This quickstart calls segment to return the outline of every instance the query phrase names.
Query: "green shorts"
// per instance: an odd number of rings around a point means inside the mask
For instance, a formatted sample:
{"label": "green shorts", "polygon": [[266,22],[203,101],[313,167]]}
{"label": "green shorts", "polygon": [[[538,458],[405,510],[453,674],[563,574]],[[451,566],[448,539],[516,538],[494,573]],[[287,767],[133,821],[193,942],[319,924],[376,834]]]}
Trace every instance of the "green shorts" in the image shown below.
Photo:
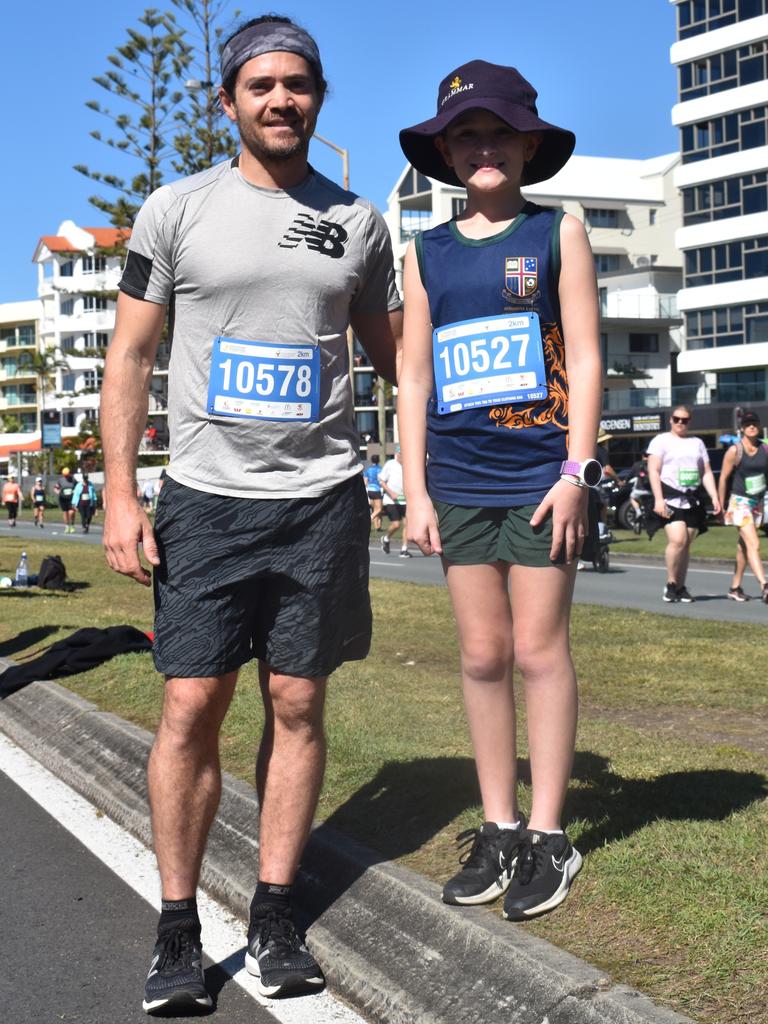
{"label": "green shorts", "polygon": [[435,500],[433,504],[437,514],[444,558],[448,563],[461,565],[490,564],[501,562],[532,567],[542,567],[565,564],[565,556],[562,550],[555,560],[550,559],[552,536],[552,520],[551,515],[534,530],[529,522],[538,505],[528,505],[508,508],[502,507],[462,507]]}

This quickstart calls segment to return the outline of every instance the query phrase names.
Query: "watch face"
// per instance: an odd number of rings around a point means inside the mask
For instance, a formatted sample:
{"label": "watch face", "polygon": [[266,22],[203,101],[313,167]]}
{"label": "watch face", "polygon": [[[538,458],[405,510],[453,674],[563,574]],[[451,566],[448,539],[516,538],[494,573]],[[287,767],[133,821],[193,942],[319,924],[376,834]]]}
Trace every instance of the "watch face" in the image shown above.
{"label": "watch face", "polygon": [[586,485],[590,487],[596,486],[602,478],[602,467],[598,461],[590,459],[586,461],[582,464],[582,477]]}

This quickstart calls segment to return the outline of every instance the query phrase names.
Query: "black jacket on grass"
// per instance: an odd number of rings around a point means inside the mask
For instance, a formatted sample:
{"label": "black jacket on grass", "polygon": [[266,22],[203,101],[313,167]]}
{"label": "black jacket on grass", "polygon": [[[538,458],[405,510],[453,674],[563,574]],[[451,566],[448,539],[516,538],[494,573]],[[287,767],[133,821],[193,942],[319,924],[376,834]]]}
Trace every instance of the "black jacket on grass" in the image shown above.
{"label": "black jacket on grass", "polygon": [[117,654],[150,651],[153,643],[148,635],[131,626],[122,625],[103,628],[87,627],[79,630],[70,636],[51,645],[42,655],[20,665],[13,665],[0,674],[0,699],[4,699],[33,681],[53,679],[76,674],[100,665]]}

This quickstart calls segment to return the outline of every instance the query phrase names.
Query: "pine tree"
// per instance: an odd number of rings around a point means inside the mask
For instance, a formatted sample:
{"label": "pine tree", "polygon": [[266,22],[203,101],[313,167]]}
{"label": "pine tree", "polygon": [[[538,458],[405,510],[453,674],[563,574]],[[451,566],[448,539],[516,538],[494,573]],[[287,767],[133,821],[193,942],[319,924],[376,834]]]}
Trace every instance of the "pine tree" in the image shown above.
{"label": "pine tree", "polygon": [[[185,83],[189,93],[189,100],[175,112],[175,117],[178,127],[173,142],[178,158],[172,162],[174,169],[182,174],[192,174],[206,169],[221,159],[234,156],[239,148],[219,105],[216,84],[218,72],[218,55],[223,28],[217,23],[228,5],[227,0],[172,0],[174,7],[191,21],[191,30],[185,37],[191,52],[191,60],[186,72],[191,76]],[[237,18],[240,11],[234,11],[232,17]]]}
{"label": "pine tree", "polygon": [[177,84],[191,62],[191,51],[172,13],[149,8],[137,21],[146,31],[128,28],[127,41],[106,58],[112,67],[92,80],[119,102],[115,109],[105,107],[95,100],[88,101],[85,106],[111,121],[116,129],[113,135],[105,136],[98,130],[91,131],[91,137],[137,161],[141,169],[130,179],[106,172],[94,171],[84,165],[76,165],[75,170],[116,192],[118,197],[91,196],[89,202],[107,215],[116,227],[130,227],[144,199],[162,183],[164,169],[174,151],[173,130],[174,116],[184,97]]}

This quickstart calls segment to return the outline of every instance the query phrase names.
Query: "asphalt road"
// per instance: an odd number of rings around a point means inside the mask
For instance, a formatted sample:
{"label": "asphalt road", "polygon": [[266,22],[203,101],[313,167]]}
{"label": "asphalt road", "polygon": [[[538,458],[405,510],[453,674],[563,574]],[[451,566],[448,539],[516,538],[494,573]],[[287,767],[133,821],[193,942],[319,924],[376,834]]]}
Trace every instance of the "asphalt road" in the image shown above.
{"label": "asphalt road", "polygon": [[[663,565],[636,564],[623,560],[620,555],[612,554],[610,573],[598,574],[590,567],[579,573],[575,593],[575,602],[656,612],[670,615],[710,620],[768,624],[768,607],[759,601],[759,587],[749,571],[745,578],[745,590],[755,599],[743,604],[733,602],[726,597],[731,575],[729,570],[718,568],[691,567],[688,576],[688,588],[697,601],[693,604],[666,604],[661,599],[666,574]],[[399,557],[399,541],[396,537],[389,556],[384,555],[376,541],[371,544],[371,573],[374,577],[409,582],[438,585],[444,584],[440,561],[436,558],[425,558],[412,546],[413,558],[405,559]],[[49,538],[57,544],[86,543],[101,545],[102,527],[99,521],[93,524],[88,535],[82,535],[79,525],[75,534],[64,534],[60,523],[53,513],[43,531],[35,527],[30,520],[21,520],[13,530],[1,523],[1,534],[34,539]]]}
{"label": "asphalt road", "polygon": [[[150,1020],[142,1010],[143,985],[153,946],[157,920],[157,877],[153,854],[0,734],[0,819],[3,823],[3,896],[1,913],[3,952],[0,963],[0,1016],[4,1024],[134,1024]],[[365,1024],[361,1017],[325,992],[291,1000],[263,1000],[243,966],[245,927],[215,902],[200,894],[198,901],[203,929],[203,943],[213,959],[206,957],[206,983],[214,999],[216,1020],[230,1024]]]}

